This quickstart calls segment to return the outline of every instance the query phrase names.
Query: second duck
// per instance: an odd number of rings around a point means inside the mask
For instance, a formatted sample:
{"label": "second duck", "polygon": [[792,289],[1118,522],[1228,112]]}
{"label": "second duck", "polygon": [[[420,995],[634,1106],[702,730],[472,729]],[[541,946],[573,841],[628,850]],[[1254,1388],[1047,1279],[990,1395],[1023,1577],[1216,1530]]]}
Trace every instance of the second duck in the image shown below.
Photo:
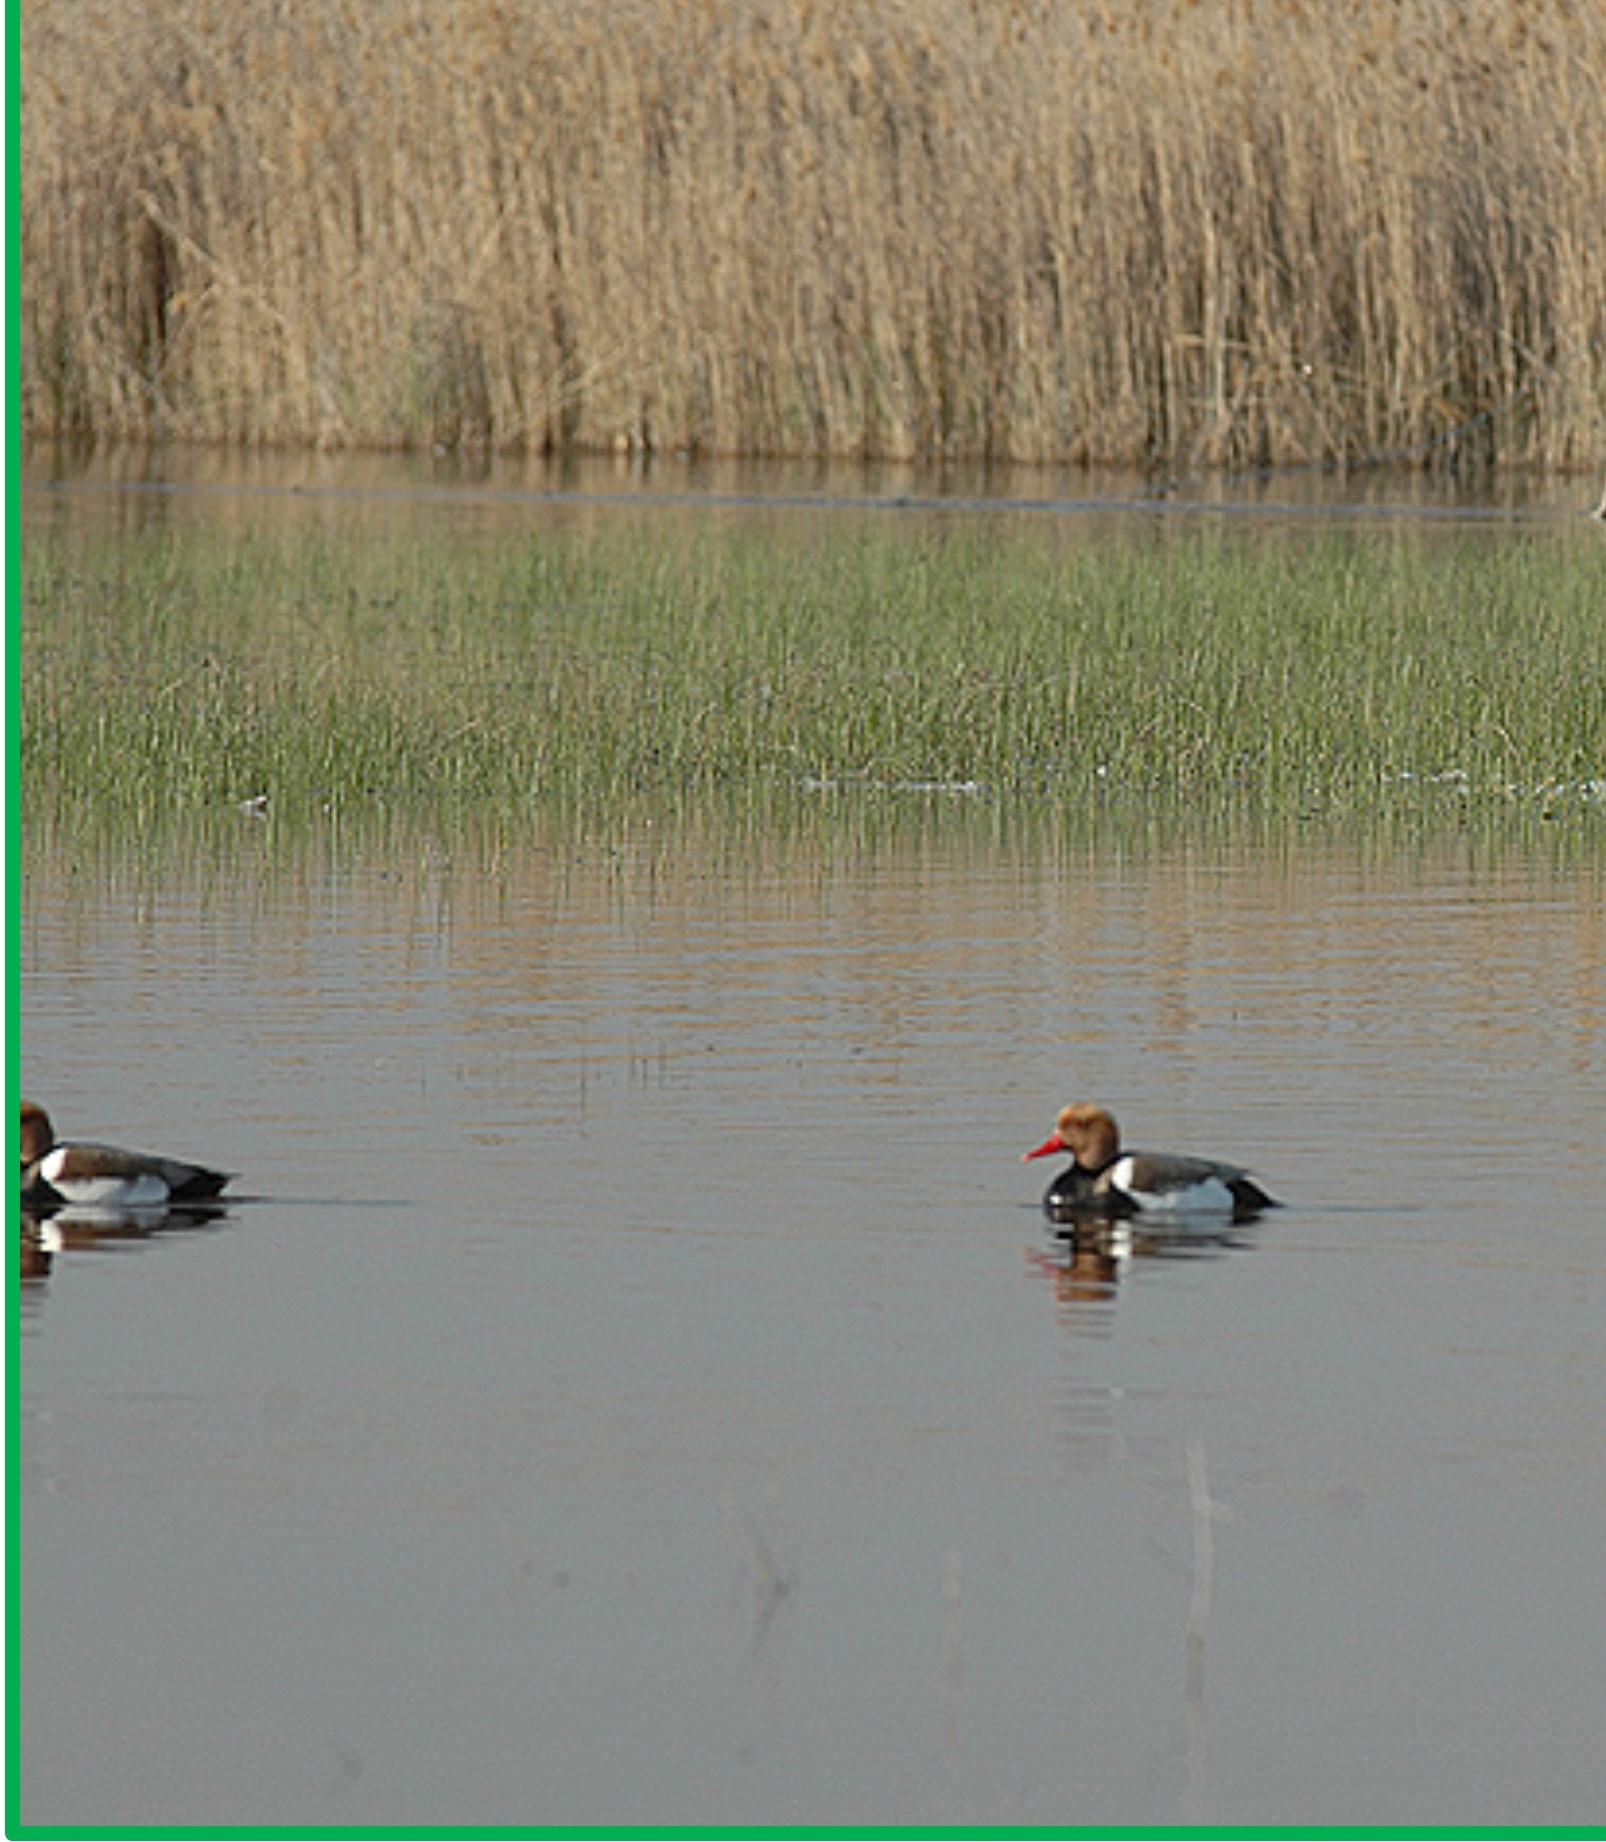
{"label": "second duck", "polygon": [[1065,1152],[1073,1161],[1054,1178],[1043,1198],[1044,1213],[1055,1223],[1107,1220],[1152,1213],[1225,1216],[1242,1221],[1278,1204],[1240,1166],[1188,1155],[1122,1151],[1117,1122],[1104,1107],[1088,1103],[1073,1103],[1060,1111],[1053,1134],[1039,1146],[1022,1154],[1023,1161]]}

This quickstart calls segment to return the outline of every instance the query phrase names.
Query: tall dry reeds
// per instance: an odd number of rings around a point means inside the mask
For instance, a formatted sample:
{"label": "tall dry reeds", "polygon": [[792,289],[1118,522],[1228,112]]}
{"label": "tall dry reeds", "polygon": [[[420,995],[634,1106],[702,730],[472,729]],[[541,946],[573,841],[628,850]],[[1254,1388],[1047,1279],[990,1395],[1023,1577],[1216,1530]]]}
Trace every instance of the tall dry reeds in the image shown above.
{"label": "tall dry reeds", "polygon": [[29,431],[260,442],[984,456],[1199,465],[1469,453],[1498,463],[1597,466],[1606,429],[1606,7],[1563,0],[1121,0],[320,0],[316,6],[249,0],[24,0],[21,24],[22,410]]}

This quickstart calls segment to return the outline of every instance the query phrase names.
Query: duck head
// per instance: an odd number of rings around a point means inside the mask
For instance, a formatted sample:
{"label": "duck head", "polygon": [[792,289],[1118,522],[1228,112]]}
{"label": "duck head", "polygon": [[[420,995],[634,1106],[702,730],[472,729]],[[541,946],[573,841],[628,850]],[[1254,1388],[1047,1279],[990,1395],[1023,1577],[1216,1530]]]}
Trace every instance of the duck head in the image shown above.
{"label": "duck head", "polygon": [[1069,1154],[1078,1166],[1087,1171],[1098,1171],[1114,1161],[1119,1154],[1120,1138],[1116,1121],[1105,1108],[1089,1103],[1074,1103],[1063,1108],[1058,1116],[1054,1133],[1039,1146],[1022,1154],[1023,1161],[1060,1153]]}

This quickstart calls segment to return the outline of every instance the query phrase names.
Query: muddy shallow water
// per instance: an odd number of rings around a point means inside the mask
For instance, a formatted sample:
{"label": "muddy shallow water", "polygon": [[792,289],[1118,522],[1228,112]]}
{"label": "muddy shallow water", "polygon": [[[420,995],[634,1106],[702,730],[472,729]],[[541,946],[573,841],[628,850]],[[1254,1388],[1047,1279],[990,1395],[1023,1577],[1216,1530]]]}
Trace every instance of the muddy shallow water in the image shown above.
{"label": "muddy shallow water", "polygon": [[[1449,840],[1406,853],[1316,837],[1272,846],[1015,840],[956,816],[865,851],[628,828],[584,846],[529,837],[447,858],[374,840],[286,846],[244,814],[237,844],[165,870],[27,857],[19,929],[24,1087],[71,1129],[213,1160],[242,1173],[221,1219],[120,1237],[73,1230],[23,1295],[20,1372],[22,1816],[29,1822],[1585,1822],[1602,1809],[1606,1478],[1606,916],[1600,867]],[[1018,1162],[1070,1097],[1107,1100],[1137,1143],[1247,1162],[1288,1207],[1232,1234],[1136,1253],[1052,1243],[1035,1208],[1047,1169]]]}

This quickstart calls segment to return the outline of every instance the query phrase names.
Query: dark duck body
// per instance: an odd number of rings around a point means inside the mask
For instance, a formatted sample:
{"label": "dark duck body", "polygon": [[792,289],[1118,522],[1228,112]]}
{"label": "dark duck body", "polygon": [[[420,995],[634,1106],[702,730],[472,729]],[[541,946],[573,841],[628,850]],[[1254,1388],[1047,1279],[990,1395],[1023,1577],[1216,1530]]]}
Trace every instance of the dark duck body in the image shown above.
{"label": "dark duck body", "polygon": [[216,1197],[230,1180],[231,1174],[192,1162],[90,1142],[57,1143],[48,1114],[35,1103],[21,1102],[20,1142],[22,1207],[37,1214],[63,1207],[157,1209],[172,1204],[197,1204]]}
{"label": "dark duck body", "polygon": [[1142,1214],[1228,1217],[1240,1222],[1279,1205],[1240,1167],[1215,1160],[1178,1154],[1122,1152],[1117,1122],[1104,1107],[1078,1102],[1061,1110],[1054,1132],[1044,1143],[1022,1155],[1025,1160],[1067,1152],[1073,1161],[1054,1178],[1043,1198],[1044,1211],[1054,1223],[1111,1221]]}

